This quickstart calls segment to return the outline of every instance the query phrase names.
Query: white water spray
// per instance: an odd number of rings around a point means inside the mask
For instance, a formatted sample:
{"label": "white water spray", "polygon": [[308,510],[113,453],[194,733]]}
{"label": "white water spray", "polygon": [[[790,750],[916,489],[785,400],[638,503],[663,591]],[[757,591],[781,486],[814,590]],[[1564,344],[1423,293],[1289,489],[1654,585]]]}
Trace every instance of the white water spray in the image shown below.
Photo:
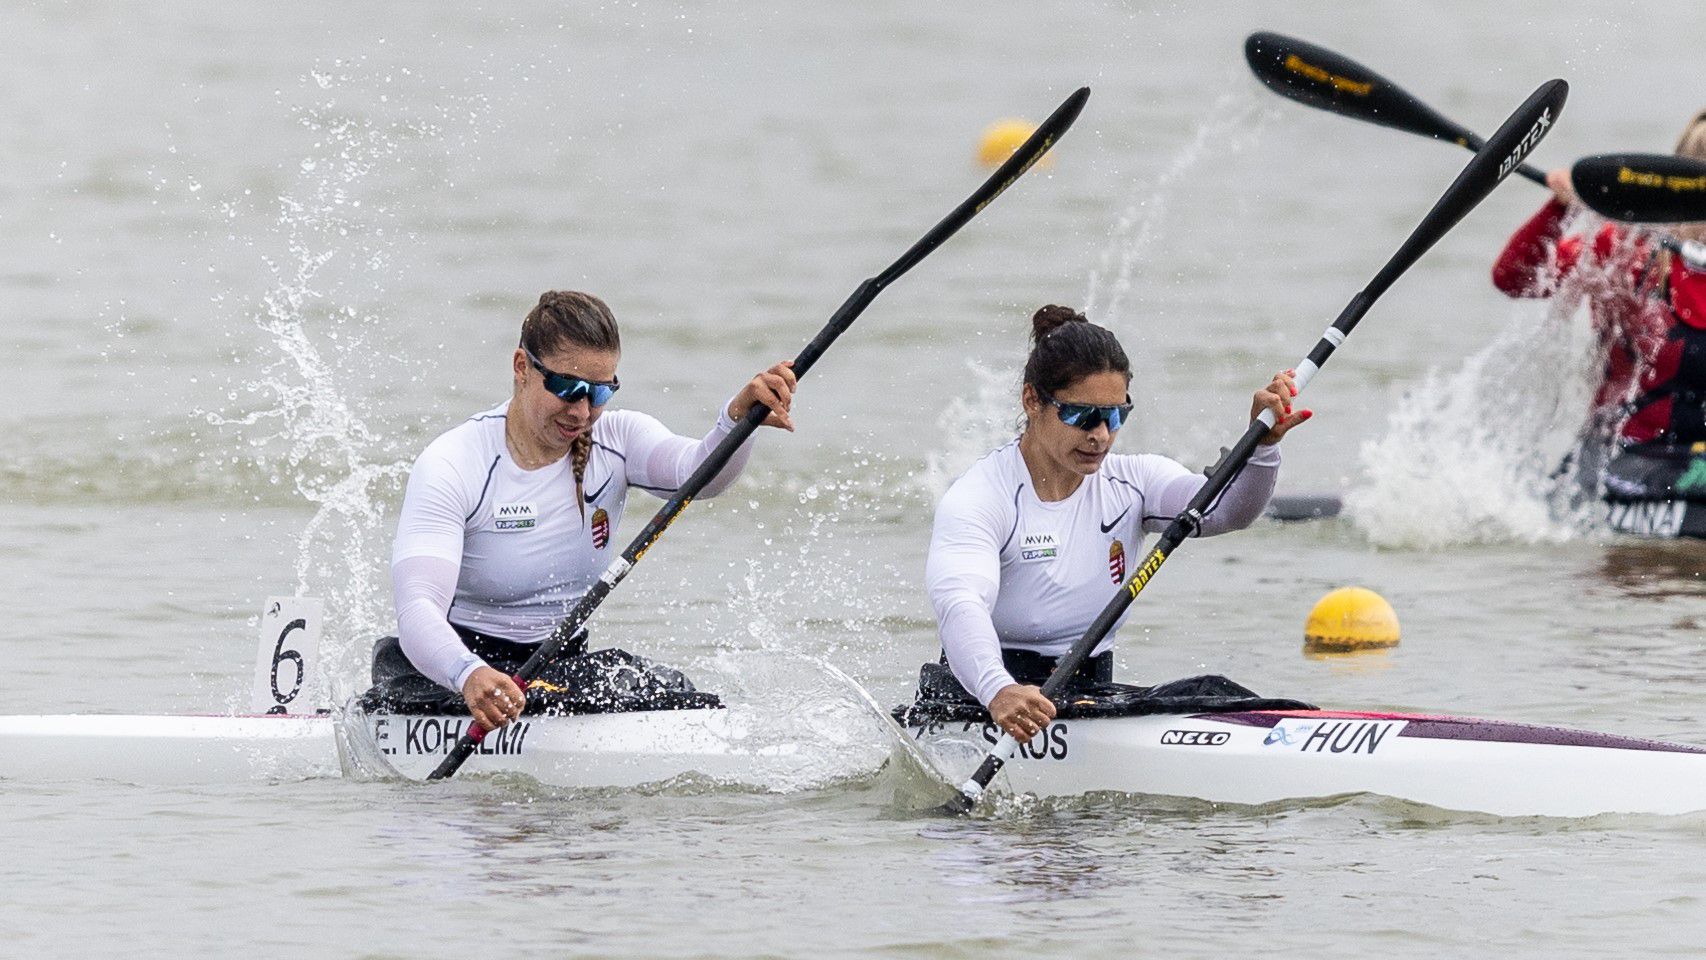
{"label": "white water spray", "polygon": [[293,111],[315,142],[297,166],[295,191],[277,198],[276,218],[260,246],[283,246],[282,254],[261,257],[271,282],[250,319],[265,340],[259,357],[245,357],[232,375],[231,400],[250,393],[255,399],[247,413],[208,411],[208,422],[232,431],[272,484],[287,484],[316,510],[297,537],[296,593],[323,598],[327,615],[322,650],[334,703],[348,696],[342,680],[361,675],[373,639],[390,628],[387,506],[395,497],[415,451],[400,449],[388,429],[375,429],[363,411],[366,389],[382,389],[377,367],[403,368],[402,358],[385,356],[371,341],[394,319],[367,305],[384,303],[398,241],[394,203],[373,175],[403,160],[406,145],[439,143],[442,131],[430,122],[377,121],[339,107],[339,97],[369,92],[408,78],[408,73],[378,77],[351,70],[334,74],[317,71],[304,80],[312,104]]}
{"label": "white water spray", "polygon": [[1386,436],[1362,444],[1363,483],[1346,497],[1348,513],[1373,544],[1386,547],[1435,548],[1461,543],[1558,542],[1591,528],[1595,515],[1592,497],[1582,498],[1578,461],[1568,458],[1582,436],[1606,357],[1588,315],[1584,293],[1605,278],[1574,275],[1544,307],[1520,306],[1497,337],[1451,373],[1432,371],[1394,403]]}

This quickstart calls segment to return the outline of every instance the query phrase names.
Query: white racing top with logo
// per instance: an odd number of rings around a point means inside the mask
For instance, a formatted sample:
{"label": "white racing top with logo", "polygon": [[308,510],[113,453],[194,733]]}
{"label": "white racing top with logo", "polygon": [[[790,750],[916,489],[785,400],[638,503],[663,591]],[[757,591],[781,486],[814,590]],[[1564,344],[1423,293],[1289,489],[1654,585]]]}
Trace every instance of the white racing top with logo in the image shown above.
{"label": "white racing top with logo", "polygon": [[[700,441],[676,435],[652,416],[628,410],[608,410],[592,426],[593,448],[583,476],[585,510],[580,509],[570,458],[530,472],[519,467],[509,455],[504,435],[508,403],[475,416],[435,439],[414,463],[407,485],[392,556],[392,574],[400,643],[412,663],[428,677],[458,692],[474,669],[484,664],[450,627],[453,623],[483,634],[524,643],[541,643],[620,551],[614,536],[631,486],[668,499],[735,425],[722,406],[713,429]],[[747,442],[698,497],[713,497],[734,482],[751,453]]]}
{"label": "white racing top with logo", "polygon": [[[1052,657],[1064,655],[1083,634],[1143,557],[1140,547],[1145,533],[1163,531],[1207,480],[1164,455],[1112,455],[1065,500],[1049,503],[1038,500],[1016,439],[986,456],[953,483],[938,505],[926,567],[926,585],[938,621],[940,641],[956,678],[986,706],[999,689],[1016,682],[1003,665],[1001,648],[1016,648]],[[1260,516],[1272,494],[1280,460],[1278,445],[1262,446],[1205,515],[1200,535],[1212,535],[1246,527]],[[1109,650],[1129,608],[1091,655]]]}

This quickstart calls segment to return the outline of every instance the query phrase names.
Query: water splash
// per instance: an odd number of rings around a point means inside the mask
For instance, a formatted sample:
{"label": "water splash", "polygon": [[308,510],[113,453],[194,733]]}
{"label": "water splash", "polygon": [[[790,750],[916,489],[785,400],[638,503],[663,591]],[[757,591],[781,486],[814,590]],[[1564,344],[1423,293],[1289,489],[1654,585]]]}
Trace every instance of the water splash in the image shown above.
{"label": "water splash", "polygon": [[975,388],[972,396],[951,398],[937,419],[937,434],[944,439],[928,454],[925,468],[913,478],[913,485],[935,502],[957,478],[979,459],[1014,438],[1019,432],[1017,419],[1020,372],[1017,368],[994,369],[974,361],[967,361],[965,367]]}
{"label": "water splash", "polygon": [[[335,703],[349,694],[341,680],[361,673],[371,641],[391,623],[385,566],[389,538],[385,507],[395,499],[414,452],[399,447],[396,430],[374,428],[363,413],[368,395],[386,389],[379,370],[401,368],[404,360],[380,347],[392,318],[373,305],[387,303],[386,281],[398,271],[398,201],[375,176],[444,141],[444,129],[435,121],[396,119],[390,107],[366,115],[356,101],[388,102],[392,85],[412,79],[410,72],[374,73],[342,61],[329,71],[314,71],[302,81],[307,103],[292,110],[313,144],[292,170],[295,188],[277,198],[272,221],[251,244],[280,252],[259,254],[269,283],[256,308],[241,307],[263,341],[238,343],[224,410],[203,411],[206,421],[228,432],[272,486],[287,486],[316,510],[297,537],[296,594],[321,597],[327,613],[321,650]],[[478,112],[440,101],[439,118],[478,119]],[[250,301],[239,292],[214,298],[222,306]],[[227,201],[224,213],[235,221],[242,205]]]}
{"label": "water splash", "polygon": [[[1141,281],[1140,267],[1166,236],[1173,199],[1193,184],[1193,175],[1207,158],[1221,160],[1254,146],[1274,111],[1247,93],[1230,93],[1220,96],[1188,142],[1173,154],[1164,170],[1154,180],[1138,184],[1113,227],[1088,278],[1083,310],[1091,319],[1119,334],[1134,362],[1134,384],[1139,389],[1166,381],[1158,370],[1141,369],[1143,362],[1158,363],[1159,351],[1138,348],[1147,337],[1143,329],[1122,322],[1127,301]],[[942,448],[931,453],[917,483],[934,500],[976,460],[1017,435],[1018,395],[1021,378],[1018,366],[993,368],[973,361],[967,363],[974,389],[970,395],[951,399],[937,420],[937,433],[945,438]],[[1144,409],[1157,409],[1157,400],[1138,398]],[[1125,441],[1158,439],[1138,436],[1128,427]]]}
{"label": "water splash", "polygon": [[[1211,150],[1214,158],[1221,161],[1254,145],[1273,111],[1246,94],[1225,94],[1219,97],[1189,142],[1173,155],[1166,169],[1150,184],[1138,188],[1116,222],[1088,279],[1084,308],[1085,314],[1110,327],[1123,316],[1123,307],[1134,286],[1137,268],[1165,235],[1171,201]],[[1104,291],[1108,299],[1106,307],[1097,302]]]}
{"label": "water splash", "polygon": [[1544,309],[1518,308],[1494,340],[1450,373],[1433,370],[1395,403],[1385,436],[1362,444],[1361,459],[1365,481],[1346,496],[1347,513],[1373,544],[1386,547],[1436,548],[1458,543],[1555,542],[1572,538],[1593,524],[1592,501],[1579,503],[1583,481],[1577,459],[1569,458],[1588,418],[1605,357],[1588,317],[1582,289],[1592,280],[1572,278]]}

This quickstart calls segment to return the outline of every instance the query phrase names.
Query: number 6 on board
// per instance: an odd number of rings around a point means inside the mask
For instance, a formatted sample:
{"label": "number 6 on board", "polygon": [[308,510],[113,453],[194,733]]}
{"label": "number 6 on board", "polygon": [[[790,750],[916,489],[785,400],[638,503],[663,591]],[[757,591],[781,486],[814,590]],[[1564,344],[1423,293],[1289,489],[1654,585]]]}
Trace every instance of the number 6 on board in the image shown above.
{"label": "number 6 on board", "polygon": [[274,597],[268,599],[260,617],[257,662],[252,695],[252,711],[258,714],[314,713],[317,698],[303,695],[317,692],[317,657],[322,621],[322,604],[318,599],[299,597]]}

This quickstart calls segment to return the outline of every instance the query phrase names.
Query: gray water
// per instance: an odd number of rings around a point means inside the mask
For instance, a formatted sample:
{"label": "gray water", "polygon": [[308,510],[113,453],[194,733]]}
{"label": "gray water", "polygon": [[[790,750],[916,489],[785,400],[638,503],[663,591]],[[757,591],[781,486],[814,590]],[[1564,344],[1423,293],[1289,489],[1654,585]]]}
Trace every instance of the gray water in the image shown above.
{"label": "gray water", "polygon": [[[1357,57],[1468,125],[1488,132],[1541,81],[1563,75],[1574,92],[1537,163],[1614,150],[1665,150],[1702,100],[1693,77],[1706,10],[1571,1],[1515,10],[1456,0],[1347,8],[1300,4],[796,4],[136,5],[98,2],[15,4],[0,35],[0,370],[0,574],[7,585],[0,685],[10,713],[228,712],[246,708],[258,607],[269,594],[322,596],[335,697],[358,691],[369,641],[389,627],[386,552],[407,463],[432,436],[503,396],[518,319],[543,288],[587,288],[611,302],[625,331],[622,401],[695,435],[745,375],[800,348],[859,281],[885,266],[981,181],[975,144],[998,117],[1040,118],[1080,83],[1095,95],[1049,169],[1036,171],[879,299],[803,384],[794,436],[766,435],[737,487],[690,510],[597,615],[599,640],[668,659],[790,733],[802,711],[846,718],[807,781],[572,794],[504,780],[424,786],[337,780],[169,790],[103,782],[3,784],[1,953],[11,956],[672,956],[1032,956],[1107,950],[1175,956],[1702,956],[1704,819],[1498,820],[1370,798],[1252,810],[1143,798],[1005,805],[984,818],[947,823],[910,812],[926,786],[891,764],[881,723],[822,666],[835,664],[883,703],[899,702],[935,640],[919,581],[932,503],[951,477],[1010,430],[1027,315],[1042,302],[1087,303],[1134,354],[1142,415],[1120,442],[1201,466],[1239,432],[1247,392],[1296,358],[1397,246],[1468,157],[1463,151],[1280,102],[1249,78],[1239,44],[1255,28],[1290,32]],[[1335,706],[1464,712],[1706,743],[1703,549],[1623,540],[1547,509],[1542,480],[1584,406],[1591,360],[1577,317],[1503,299],[1485,278],[1494,251],[1543,198],[1516,180],[1485,202],[1380,301],[1306,398],[1318,417],[1285,442],[1284,488],[1351,492],[1354,518],[1189,543],[1145,592],[1118,654],[1125,679],[1223,672],[1261,691]],[[1380,589],[1403,618],[1405,643],[1384,656],[1329,662],[1300,655],[1301,622],[1319,594],[1349,582]]]}

